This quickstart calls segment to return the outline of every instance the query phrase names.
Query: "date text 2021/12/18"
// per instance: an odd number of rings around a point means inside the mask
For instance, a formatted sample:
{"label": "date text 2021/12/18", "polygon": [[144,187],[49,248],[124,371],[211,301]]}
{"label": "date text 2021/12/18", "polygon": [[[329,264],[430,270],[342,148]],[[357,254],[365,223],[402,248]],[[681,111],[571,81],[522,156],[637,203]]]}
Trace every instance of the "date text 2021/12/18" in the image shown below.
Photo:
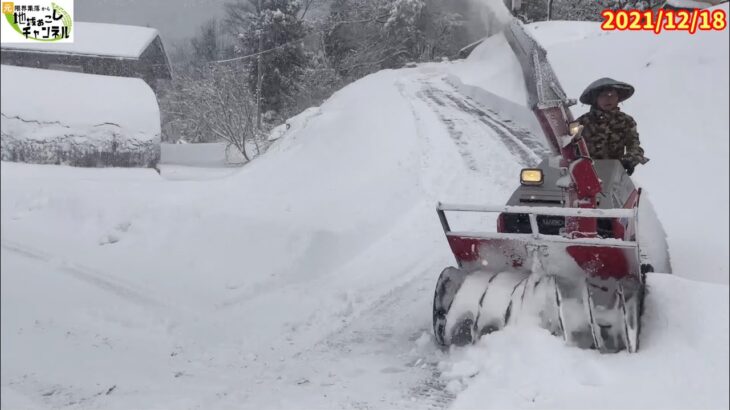
{"label": "date text 2021/12/18", "polygon": [[613,30],[652,31],[658,35],[662,30],[671,31],[686,31],[693,34],[700,30],[707,31],[712,30],[721,31],[727,28],[727,16],[725,10],[719,9],[711,10],[703,9],[683,10],[672,10],[660,9],[656,11],[624,10],[604,10],[601,14],[604,18],[601,28],[606,31]]}

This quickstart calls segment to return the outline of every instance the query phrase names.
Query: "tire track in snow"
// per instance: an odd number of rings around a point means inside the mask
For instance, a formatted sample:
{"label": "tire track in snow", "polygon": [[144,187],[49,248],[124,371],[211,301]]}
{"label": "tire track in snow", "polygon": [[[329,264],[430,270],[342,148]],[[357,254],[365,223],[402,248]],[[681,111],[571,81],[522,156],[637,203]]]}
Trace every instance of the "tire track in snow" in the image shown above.
{"label": "tire track in snow", "polygon": [[[439,361],[438,353],[442,351],[436,347],[434,339],[430,338],[429,343],[430,349],[425,352],[419,352],[416,359],[408,362],[407,367],[415,369],[419,367],[429,374],[417,384],[409,388],[406,396],[410,397],[413,406],[418,409],[446,409],[456,397],[446,389],[446,385],[442,380],[437,366]],[[430,262],[413,268],[422,272],[404,284],[393,289],[372,304],[365,317],[359,319],[368,322],[376,318],[388,317],[392,312],[401,310],[399,304],[407,300],[407,296],[414,293],[427,293],[429,302],[432,298],[433,276],[432,268],[435,264]],[[425,329],[421,328],[411,332],[408,338],[411,349],[416,345],[416,341],[425,331],[430,335],[430,326]]]}
{"label": "tire track in snow", "polygon": [[[408,268],[410,279],[392,288],[370,303],[358,314],[348,318],[346,322],[327,334],[318,342],[292,356],[301,360],[322,360],[321,354],[329,358],[335,351],[337,356],[351,356],[358,357],[367,356],[384,357],[393,361],[389,366],[380,370],[383,378],[391,374],[406,374],[417,375],[417,381],[401,391],[400,401],[396,401],[385,406],[389,408],[439,409],[447,408],[456,397],[446,389],[437,367],[440,351],[430,339],[430,348],[413,351],[417,346],[416,342],[425,332],[430,334],[429,327],[423,328],[409,321],[414,315],[412,311],[407,310],[412,300],[423,300],[425,293],[429,301],[432,294],[434,260],[427,259]],[[361,408],[383,408],[382,397],[370,397],[364,401],[351,402],[346,405]]]}
{"label": "tire track in snow", "polygon": [[481,121],[491,126],[500,136],[506,144],[513,145],[527,154],[531,154],[534,160],[539,161],[543,158],[550,155],[550,152],[538,138],[525,129],[512,126],[510,120],[501,119],[498,113],[490,109],[483,110],[478,107],[479,104],[467,97],[459,95],[460,98],[456,98],[456,94],[446,94],[446,97],[463,110],[477,115]]}
{"label": "tire track in snow", "polygon": [[[446,125],[449,134],[456,145],[459,153],[464,160],[468,168],[473,171],[479,171],[476,160],[464,138],[464,134],[459,124],[453,119],[439,113],[437,113],[440,121]],[[430,106],[431,106],[430,101],[440,106],[446,106],[435,94],[434,89],[425,89],[415,94],[420,98]]]}
{"label": "tire track in snow", "polygon": [[[470,170],[481,173],[486,171],[486,159],[477,157],[476,149],[489,149],[487,144],[481,147],[480,140],[492,138],[502,144],[522,166],[534,166],[551,153],[540,139],[527,130],[509,120],[502,119],[497,112],[481,105],[459,92],[456,88],[442,80],[431,78],[424,78],[420,81],[423,87],[418,91],[408,93],[403,85],[398,88],[405,99],[417,98],[429,107],[440,121],[446,126],[448,133],[463,161]],[[416,408],[440,409],[448,408],[456,397],[454,393],[448,390],[438,368],[439,357],[433,340],[428,340],[433,346],[433,352],[422,356],[408,366],[419,367],[430,373],[421,382],[411,386],[405,396],[410,396]],[[353,321],[340,328],[326,344],[327,349],[342,349],[343,354],[351,353],[352,345],[366,336],[357,331],[357,325]],[[398,311],[398,301],[404,293],[403,287],[414,286],[409,282],[381,297],[366,314],[365,318],[391,314]],[[420,336],[418,331],[411,336],[411,343]],[[418,119],[418,111],[412,108],[415,118]]]}
{"label": "tire track in snow", "polygon": [[145,295],[137,290],[133,290],[129,285],[122,284],[119,280],[97,270],[77,264],[69,262],[43,251],[18,243],[4,239],[2,239],[0,245],[3,249],[25,257],[31,259],[43,262],[54,266],[61,272],[104,291],[111,293],[134,304],[141,305],[147,307],[163,307],[163,305],[154,299]]}
{"label": "tire track in snow", "polygon": [[445,109],[459,111],[471,115],[477,120],[490,129],[493,133],[515,158],[519,161],[522,166],[534,166],[548,153],[547,149],[533,136],[528,131],[514,127],[508,124],[508,120],[501,119],[496,112],[487,109],[488,113],[478,107],[466,97],[461,95],[451,86],[437,87],[433,82],[425,81],[426,85],[420,95],[426,97],[425,101],[432,107],[442,122],[446,124],[451,136],[455,141],[461,154],[468,163],[473,156],[462,141],[461,132],[454,127],[454,121]]}
{"label": "tire track in snow", "polygon": [[476,159],[469,148],[469,143],[464,139],[463,124],[459,124],[460,121],[449,117],[440,112],[438,108],[434,109],[434,104],[440,107],[444,107],[447,105],[439,99],[435,94],[434,90],[430,88],[426,88],[416,93],[416,96],[426,103],[436,114],[441,122],[445,124],[451,138],[456,145],[457,150],[470,170],[475,171],[479,171],[479,167]]}

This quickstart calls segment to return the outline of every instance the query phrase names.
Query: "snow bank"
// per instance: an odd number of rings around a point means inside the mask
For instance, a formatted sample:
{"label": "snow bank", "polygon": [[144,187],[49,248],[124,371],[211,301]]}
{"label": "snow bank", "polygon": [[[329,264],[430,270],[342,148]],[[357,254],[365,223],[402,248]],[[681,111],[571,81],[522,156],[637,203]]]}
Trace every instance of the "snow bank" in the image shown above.
{"label": "snow bank", "polygon": [[[415,382],[429,370],[404,375],[390,353],[376,362],[366,342],[358,364],[330,366],[331,360],[352,361],[352,356],[340,358],[337,347],[320,352],[326,339],[353,348],[359,344],[334,340],[329,334],[351,337],[349,332],[339,330],[397,287],[415,282],[403,298],[431,286],[431,266],[447,263],[448,248],[433,245],[442,239],[432,201],[424,202],[419,190],[420,142],[410,104],[395,84],[403,74],[395,71],[375,74],[337,93],[300,132],[278,139],[269,152],[226,179],[168,182],[151,170],[89,169],[2,163],[2,237],[3,387],[12,391],[2,408],[31,401],[43,407],[58,407],[75,400],[88,408],[222,408],[331,407],[352,400],[349,382],[364,365],[369,370],[362,384],[367,388],[374,379],[392,387],[407,377]],[[409,329],[397,326],[396,349],[407,352],[407,338],[422,325],[403,319]],[[428,312],[428,297],[418,297],[398,312]],[[370,314],[387,330],[394,315]],[[384,373],[372,365],[398,366],[398,372]],[[392,388],[383,394],[398,400],[403,393]],[[328,397],[312,391],[328,383]],[[367,320],[361,331],[372,332],[373,320]],[[309,384],[296,384],[305,377]]]}
{"label": "snow bank", "polygon": [[311,107],[306,109],[299,114],[286,120],[285,123],[278,126],[271,130],[268,139],[270,141],[276,140],[286,135],[291,135],[297,133],[306,126],[310,119],[322,113],[319,107]]}
{"label": "snow bank", "polygon": [[608,355],[566,346],[563,341],[538,328],[512,326],[484,337],[474,346],[453,349],[448,358],[439,365],[444,381],[459,394],[451,409],[504,409],[508,408],[561,409],[604,409],[637,408],[647,409],[728,408],[727,388],[729,380],[728,331],[728,286],[702,283],[661,274],[651,274],[648,279],[650,290],[643,319],[641,350],[638,354],[621,353]]}
{"label": "snow bank", "polygon": [[59,53],[93,55],[114,57],[139,58],[142,53],[158,35],[158,31],[152,28],[135,26],[100,23],[82,22],[74,22],[73,26],[74,36],[74,43],[49,43],[37,42],[31,43],[3,44],[2,49],[41,51],[51,53]]}
{"label": "snow bank", "polygon": [[66,163],[85,166],[116,165],[120,166],[149,165],[154,163],[159,156],[160,120],[156,97],[148,85],[139,79],[73,73],[2,65],[0,71],[2,78],[2,159],[7,160],[43,163]]}
{"label": "snow bank", "polygon": [[[298,129],[295,125],[272,145],[268,152],[227,178],[170,182],[150,170],[90,169],[2,163],[2,266],[3,339],[3,386],[48,408],[83,399],[87,408],[191,408],[353,407],[353,401],[417,409],[424,401],[411,403],[403,383],[419,388],[424,378],[433,378],[430,366],[415,367],[408,340],[429,329],[430,302],[437,273],[452,260],[435,211],[436,199],[508,198],[520,170],[499,138],[470,113],[438,104],[423,94],[425,83],[433,81],[431,92],[447,95],[454,90],[440,80],[441,74],[423,69],[378,72],[339,91]],[[459,128],[452,134],[435,110],[442,110],[445,118],[458,116]],[[473,153],[460,152],[460,144],[477,144]],[[51,346],[40,357],[37,350],[47,342]],[[97,393],[117,385],[110,395]]]}

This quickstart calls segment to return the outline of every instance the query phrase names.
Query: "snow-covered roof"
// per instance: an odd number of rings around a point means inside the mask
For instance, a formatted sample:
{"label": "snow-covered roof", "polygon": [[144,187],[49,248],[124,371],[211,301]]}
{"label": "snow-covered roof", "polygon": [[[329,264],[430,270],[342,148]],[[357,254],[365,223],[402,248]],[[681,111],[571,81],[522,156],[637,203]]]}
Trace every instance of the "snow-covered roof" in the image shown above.
{"label": "snow-covered roof", "polygon": [[152,28],[135,26],[86,22],[75,22],[73,26],[74,36],[74,43],[39,42],[14,44],[2,44],[3,49],[46,52],[51,53],[104,56],[130,58],[138,58],[149,45],[158,35],[158,31]]}
{"label": "snow-covered roof", "polygon": [[17,117],[27,121],[45,123],[58,123],[71,127],[83,127],[111,123],[128,130],[142,133],[151,137],[158,136],[160,132],[159,110],[155,94],[142,79],[66,72],[13,66],[1,65],[0,72],[1,81],[3,85],[0,89],[2,113],[9,118]]}

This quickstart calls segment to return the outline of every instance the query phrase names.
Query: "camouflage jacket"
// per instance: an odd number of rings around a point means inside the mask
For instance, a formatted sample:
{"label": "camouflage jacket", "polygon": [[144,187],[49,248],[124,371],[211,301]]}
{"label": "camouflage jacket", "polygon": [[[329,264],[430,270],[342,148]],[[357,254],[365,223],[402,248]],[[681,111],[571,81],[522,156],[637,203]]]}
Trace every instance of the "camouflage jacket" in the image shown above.
{"label": "camouflage jacket", "polygon": [[587,144],[591,157],[595,159],[616,159],[629,162],[633,166],[646,163],[648,159],[644,157],[644,151],[640,146],[636,123],[632,117],[622,112],[617,107],[616,111],[606,112],[594,107],[587,113],[579,117],[577,121],[584,126],[582,135]]}

